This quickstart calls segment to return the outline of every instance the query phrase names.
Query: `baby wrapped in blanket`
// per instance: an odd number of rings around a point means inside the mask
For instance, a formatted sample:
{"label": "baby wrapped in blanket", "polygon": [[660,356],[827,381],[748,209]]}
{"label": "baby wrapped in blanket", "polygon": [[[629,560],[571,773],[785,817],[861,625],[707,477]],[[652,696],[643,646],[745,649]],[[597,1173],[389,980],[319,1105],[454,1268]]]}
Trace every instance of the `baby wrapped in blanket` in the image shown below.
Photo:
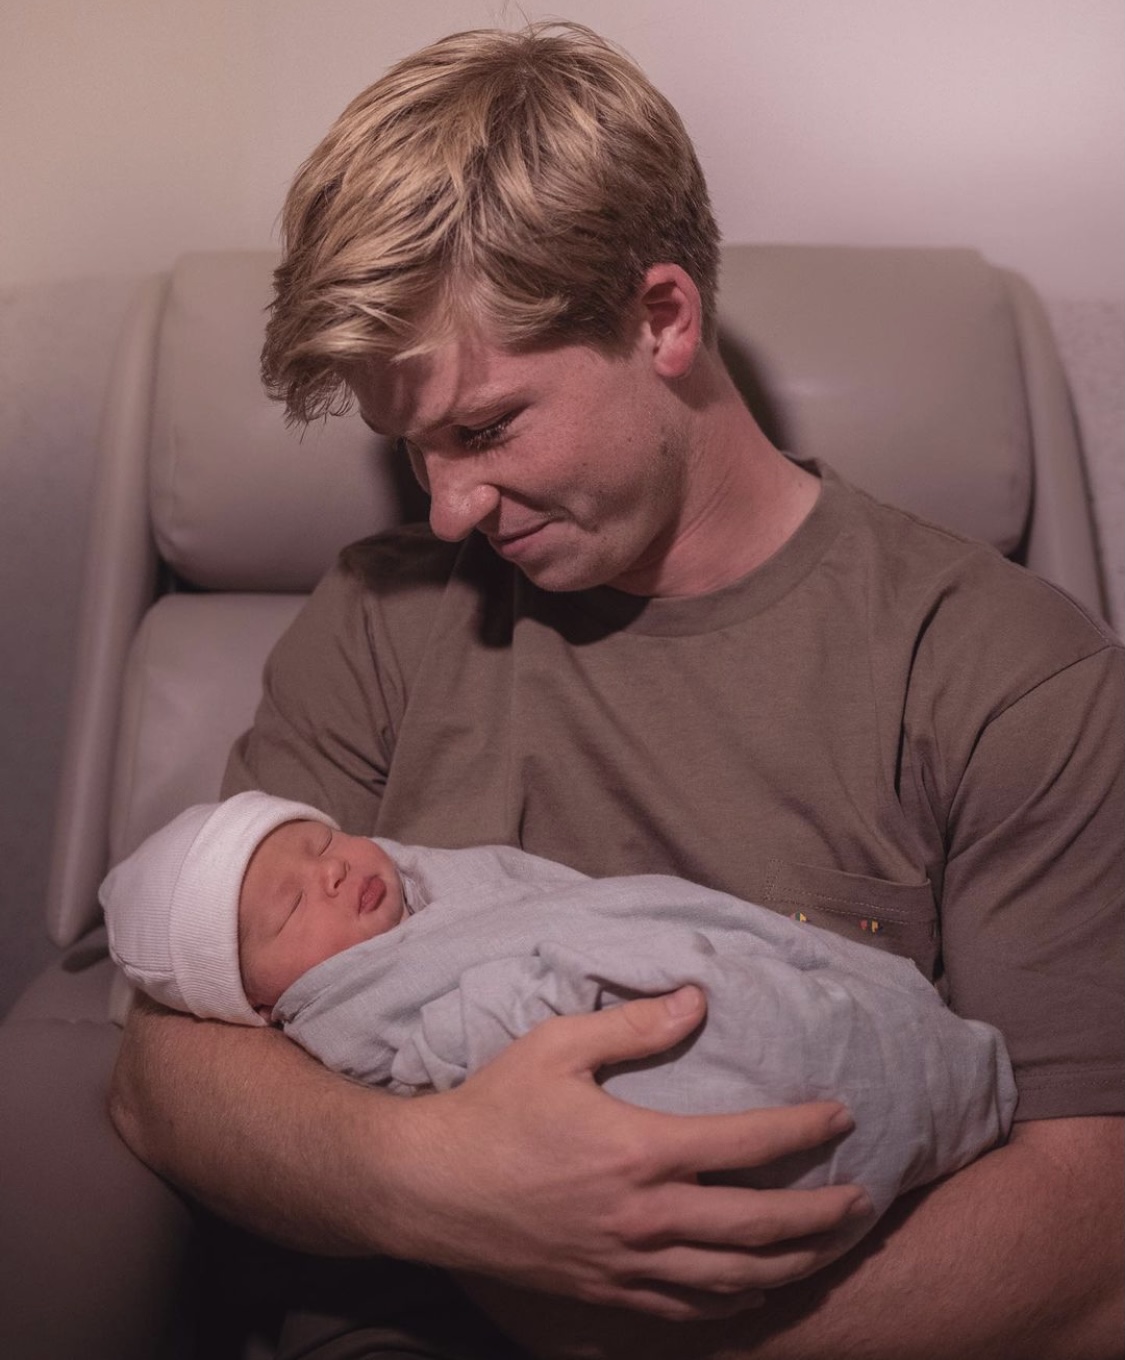
{"label": "baby wrapped in blanket", "polygon": [[712,1114],[831,1098],[849,1106],[854,1130],[822,1148],[720,1178],[765,1188],[855,1183],[866,1188],[876,1212],[847,1232],[861,1237],[899,1194],[957,1170],[1007,1134],[1016,1101],[1014,1082],[1002,1040],[993,1027],[952,1014],[912,963],[676,877],[651,875],[599,879],[506,846],[434,850],[345,834],[315,808],[253,792],[184,812],[110,873],[102,887],[113,957],[130,979],[164,1005],[244,1025],[274,1023],[325,1065],[400,1094],[448,1090],[542,1020],[697,984],[708,996],[707,1020],[687,1041],[659,1057],[602,1069],[604,1089],[623,1100],[667,1112]]}

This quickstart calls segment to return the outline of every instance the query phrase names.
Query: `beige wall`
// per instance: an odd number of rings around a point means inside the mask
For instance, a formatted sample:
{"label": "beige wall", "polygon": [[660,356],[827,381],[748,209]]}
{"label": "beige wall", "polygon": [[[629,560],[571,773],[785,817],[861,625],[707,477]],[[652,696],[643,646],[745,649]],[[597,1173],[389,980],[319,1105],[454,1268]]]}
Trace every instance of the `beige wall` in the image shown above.
{"label": "beige wall", "polygon": [[[727,239],[974,244],[992,259],[1022,269],[1049,298],[1125,295],[1120,243],[1125,235],[1125,83],[1122,79],[1123,6],[1114,0],[705,0],[573,0],[561,9],[623,43],[678,105],[696,138]],[[450,29],[519,19],[516,5],[459,0],[5,0],[0,39],[0,178],[4,199],[0,284],[161,267],[183,248],[267,244],[287,178],[349,96],[376,77],[386,63]],[[528,16],[558,12],[526,0]]]}
{"label": "beige wall", "polygon": [[[0,5],[0,863],[0,1013],[48,952],[40,925],[55,777],[61,744],[98,409],[117,327],[140,274],[164,269],[184,249],[268,245],[287,180],[345,102],[394,59],[447,31],[560,12],[537,4],[450,0],[1,0]],[[1125,460],[1121,460],[1121,315],[1125,221],[1125,7],[1117,0],[612,0],[573,0],[558,8],[624,44],[679,107],[700,150],[724,233],[731,240],[970,245],[1027,275],[1053,307],[1094,460],[1091,468],[1116,588],[1116,621],[1125,620]]]}

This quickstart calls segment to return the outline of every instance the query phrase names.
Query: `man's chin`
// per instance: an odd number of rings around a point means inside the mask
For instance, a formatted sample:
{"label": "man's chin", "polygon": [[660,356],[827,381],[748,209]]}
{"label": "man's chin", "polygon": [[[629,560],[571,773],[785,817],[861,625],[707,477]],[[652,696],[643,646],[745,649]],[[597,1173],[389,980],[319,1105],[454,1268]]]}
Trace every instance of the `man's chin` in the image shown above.
{"label": "man's chin", "polygon": [[537,588],[550,593],[571,593],[592,589],[612,583],[621,571],[620,564],[598,559],[594,554],[567,551],[560,541],[546,542],[546,535],[554,532],[558,526],[549,525],[543,538],[535,543],[534,536],[511,543],[490,542],[494,551],[518,570]]}
{"label": "man's chin", "polygon": [[518,569],[533,585],[547,593],[572,593],[596,588],[608,583],[611,573],[584,566],[575,562],[562,561],[540,564],[521,564]]}

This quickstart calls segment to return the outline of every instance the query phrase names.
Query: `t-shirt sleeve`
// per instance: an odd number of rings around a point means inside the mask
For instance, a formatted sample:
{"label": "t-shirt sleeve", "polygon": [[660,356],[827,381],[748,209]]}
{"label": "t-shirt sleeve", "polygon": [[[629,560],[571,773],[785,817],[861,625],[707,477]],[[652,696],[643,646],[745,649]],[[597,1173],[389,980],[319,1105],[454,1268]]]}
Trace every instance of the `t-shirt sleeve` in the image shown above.
{"label": "t-shirt sleeve", "polygon": [[252,727],[238,739],[230,754],[222,783],[224,798],[250,788],[316,805],[333,816],[351,833],[370,833],[374,829],[389,766],[394,717],[394,658],[381,657],[382,666],[375,668],[368,599],[362,576],[342,563],[323,580],[269,656],[263,675],[263,692]]}
{"label": "t-shirt sleeve", "polygon": [[951,806],[948,855],[942,897],[942,941],[947,997],[955,1012],[994,1024],[1006,1037],[1020,1093],[1018,1120],[1120,1112],[1125,1090],[1125,998],[1122,986],[1123,932],[1123,867],[1125,703],[1121,649],[1109,644],[1039,683],[992,717],[979,736]]}

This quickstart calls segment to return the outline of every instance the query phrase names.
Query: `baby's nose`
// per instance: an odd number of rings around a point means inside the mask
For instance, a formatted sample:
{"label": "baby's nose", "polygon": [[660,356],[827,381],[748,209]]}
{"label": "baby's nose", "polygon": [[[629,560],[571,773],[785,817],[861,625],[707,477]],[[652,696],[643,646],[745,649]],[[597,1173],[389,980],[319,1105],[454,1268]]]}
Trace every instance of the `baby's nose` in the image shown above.
{"label": "baby's nose", "polygon": [[326,892],[333,893],[337,892],[347,876],[348,870],[347,862],[339,856],[326,856],[322,862],[321,876]]}

